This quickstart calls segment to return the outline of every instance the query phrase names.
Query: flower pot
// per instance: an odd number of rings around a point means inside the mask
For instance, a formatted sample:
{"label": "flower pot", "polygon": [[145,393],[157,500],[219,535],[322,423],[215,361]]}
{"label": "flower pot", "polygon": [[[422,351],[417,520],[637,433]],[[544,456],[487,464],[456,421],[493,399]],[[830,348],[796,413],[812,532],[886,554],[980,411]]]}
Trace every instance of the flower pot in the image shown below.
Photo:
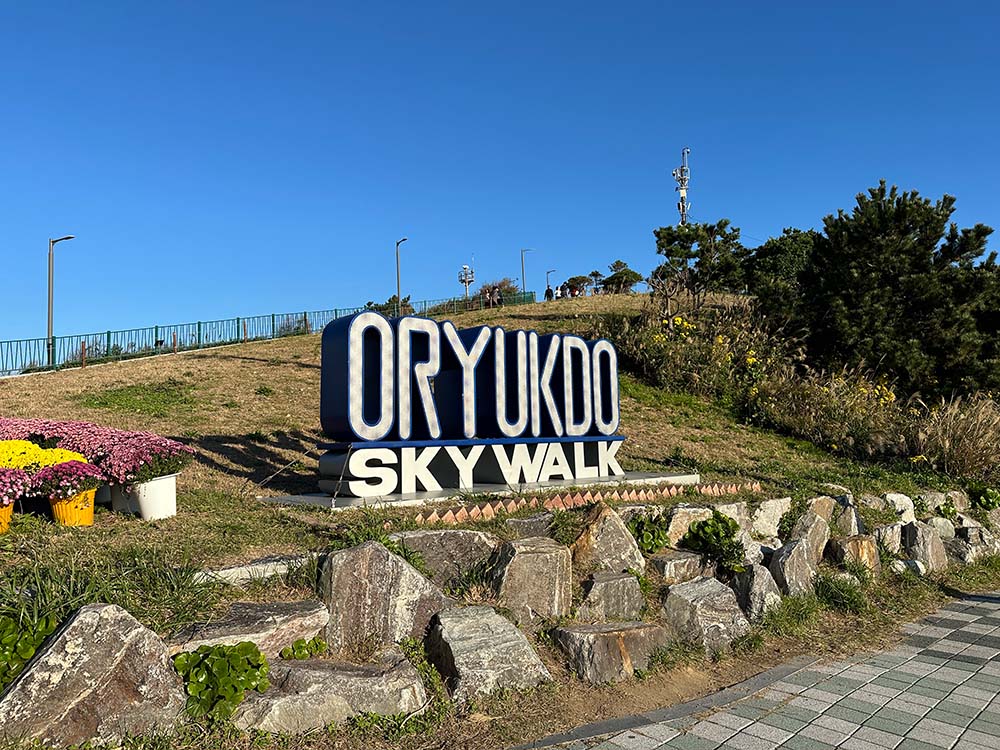
{"label": "flower pot", "polygon": [[97,489],[95,497],[95,504],[103,505],[107,505],[111,504],[111,485],[105,484]]}
{"label": "flower pot", "polygon": [[129,496],[132,507],[137,509],[143,520],[155,520],[170,517],[176,515],[176,474],[157,478],[135,486]]}
{"label": "flower pot", "polygon": [[50,501],[54,518],[57,524],[65,526],[92,526],[94,521],[94,504],[96,489],[92,489],[78,494],[71,498],[64,500]]}
{"label": "flower pot", "polygon": [[135,506],[129,495],[121,485],[113,484],[107,486],[111,505],[114,512],[130,514],[137,514],[139,510]]}
{"label": "flower pot", "polygon": [[13,512],[13,503],[5,505],[0,505],[0,534],[8,532],[11,523]]}

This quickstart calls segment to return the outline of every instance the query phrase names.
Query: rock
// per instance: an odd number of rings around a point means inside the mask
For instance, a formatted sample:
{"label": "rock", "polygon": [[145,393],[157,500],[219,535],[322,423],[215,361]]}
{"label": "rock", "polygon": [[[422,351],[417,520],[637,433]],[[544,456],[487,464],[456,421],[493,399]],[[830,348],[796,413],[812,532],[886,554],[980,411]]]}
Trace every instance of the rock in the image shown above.
{"label": "rock", "polygon": [[958,527],[965,527],[969,528],[982,527],[982,523],[966,513],[959,512],[957,515],[956,520]]}
{"label": "rock", "polygon": [[834,510],[837,506],[836,500],[829,496],[820,496],[807,501],[807,508],[828,523],[828,525],[832,523]]}
{"label": "rock", "polygon": [[759,542],[755,540],[749,532],[741,528],[737,536],[738,540],[742,542],[744,546],[745,553],[743,563],[750,565],[758,565],[762,563],[764,555],[762,546]]}
{"label": "rock", "polygon": [[752,525],[751,532],[759,536],[771,538],[778,536],[778,529],[781,517],[791,509],[791,497],[763,501],[752,515]]}
{"label": "rock", "polygon": [[741,530],[748,532],[752,529],[753,524],[751,514],[747,502],[738,502],[719,505],[716,506],[716,510],[737,522]]}
{"label": "rock", "polygon": [[857,500],[857,502],[860,506],[874,510],[884,510],[886,506],[885,502],[882,498],[868,494],[862,494]]}
{"label": "rock", "polygon": [[927,570],[922,562],[915,560],[893,560],[889,567],[892,572],[900,575],[908,571],[920,576],[926,575]]}
{"label": "rock", "polygon": [[983,528],[958,528],[956,539],[944,540],[945,549],[949,557],[963,564],[973,563],[985,557],[1000,554],[1000,542],[989,532]]}
{"label": "rock", "polygon": [[828,495],[832,497],[840,505],[845,507],[854,505],[854,497],[852,492],[847,487],[832,483],[823,483],[821,487],[828,491]]}
{"label": "rock", "polygon": [[676,547],[680,540],[684,537],[692,523],[712,517],[712,510],[704,507],[697,507],[686,504],[679,504],[671,509],[670,521],[667,532],[668,546]]}
{"label": "rock", "polygon": [[746,634],[751,627],[740,609],[735,593],[728,586],[713,578],[700,578],[688,582],[670,586],[663,607],[663,615],[668,627],[678,639],[704,647],[707,653],[713,654],[725,650],[734,639]]}
{"label": "rock", "polygon": [[326,640],[333,652],[360,653],[371,649],[373,645],[388,645],[408,637],[422,638],[432,617],[452,603],[439,589],[399,556],[391,553],[379,543],[372,541],[353,548],[330,553],[322,565],[319,578],[321,597],[330,612],[330,620],[326,630]]}
{"label": "rock", "polygon": [[431,572],[433,580],[441,586],[456,582],[464,574],[486,563],[493,552],[499,544],[499,539],[493,535],[484,532],[460,529],[446,529],[442,530],[422,530],[402,532],[391,535],[390,538],[420,555],[426,568]]}
{"label": "rock", "polygon": [[948,564],[947,554],[940,537],[933,528],[919,521],[914,521],[903,526],[902,533],[902,548],[909,557],[922,563],[929,572],[933,572],[946,569]]}
{"label": "rock", "polygon": [[946,499],[950,500],[957,511],[964,513],[968,512],[970,508],[970,502],[968,496],[965,492],[958,490],[954,490],[946,493]]}
{"label": "rock", "polygon": [[554,514],[550,512],[547,512],[520,518],[509,518],[505,520],[505,525],[513,531],[518,538],[547,536],[551,527]]}
{"label": "rock", "polygon": [[834,539],[829,542],[828,549],[833,560],[839,564],[854,563],[859,565],[876,574],[881,571],[881,561],[875,536],[855,535],[847,537]]}
{"label": "rock", "polygon": [[761,564],[768,568],[775,552],[782,547],[782,541],[776,537],[760,539],[760,548],[762,557]]}
{"label": "rock", "polygon": [[790,535],[790,540],[801,540],[805,547],[811,565],[815,568],[822,559],[824,551],[830,536],[830,528],[827,522],[822,517],[811,511],[807,511],[795,524]]}
{"label": "rock", "polygon": [[803,595],[812,593],[814,589],[814,580],[817,570],[808,547],[803,540],[789,542],[775,552],[769,566],[769,570],[782,593],[789,595]]}
{"label": "rock", "polygon": [[633,620],[639,617],[646,603],[638,580],[634,575],[627,573],[615,573],[602,571],[593,574],[584,584],[585,596],[577,612],[577,619],[586,622],[600,622],[610,620]]}
{"label": "rock", "polygon": [[748,618],[752,621],[759,619],[771,609],[781,603],[781,592],[768,569],[760,565],[751,565],[742,572],[735,575],[730,585],[736,593],[738,603]]}
{"label": "rock", "polygon": [[0,697],[0,736],[9,740],[35,740],[45,745],[64,746],[86,743],[118,743],[127,735],[170,731],[177,721],[185,703],[183,686],[170,661],[165,644],[154,632],[144,627],[122,608],[114,605],[93,604],[85,606],[72,615],[40,649],[23,671]]}
{"label": "rock", "polygon": [[972,527],[961,527],[955,530],[958,539],[967,543],[975,545],[980,545],[986,543],[991,536],[989,532],[985,530],[982,526],[976,526]]}
{"label": "rock", "polygon": [[567,654],[572,667],[580,678],[594,684],[622,681],[631,677],[636,670],[648,669],[651,654],[668,643],[667,632],[661,627],[652,623],[628,622],[566,626],[555,629],[552,634],[554,642]]}
{"label": "rock", "polygon": [[446,610],[433,619],[427,641],[428,657],[442,675],[452,697],[460,704],[502,688],[519,689],[529,688],[550,680],[551,676],[522,633],[506,619],[489,607],[483,605]]}
{"label": "rock", "polygon": [[838,503],[835,507],[832,514],[831,532],[840,536],[854,536],[864,534],[866,531],[864,523],[856,506],[852,504],[844,505]]}
{"label": "rock", "polygon": [[490,563],[494,587],[499,597],[501,605],[510,610],[516,622],[520,624],[530,623],[536,620],[555,619],[569,614],[572,602],[570,550],[551,539],[540,537],[530,537],[504,543],[495,552]]}
{"label": "rock", "polygon": [[931,517],[926,522],[927,525],[934,529],[942,540],[946,540],[956,538],[955,526],[948,519],[941,517]]}
{"label": "rock", "polygon": [[301,661],[277,661],[271,664],[269,676],[271,687],[263,694],[251,692],[235,713],[232,720],[236,728],[284,734],[300,734],[316,730],[361,714],[392,716],[420,711],[426,702],[427,698],[419,673],[398,649],[394,648],[380,656],[376,662],[361,665],[347,664],[325,659],[313,659]]}
{"label": "rock", "polygon": [[669,584],[680,583],[711,574],[712,566],[704,562],[701,555],[693,552],[668,548],[660,551],[649,559],[649,563],[664,579],[665,583]]}
{"label": "rock", "polygon": [[646,562],[632,535],[617,513],[604,503],[598,503],[587,514],[582,531],[571,546],[573,564],[581,569],[610,570],[614,572],[622,572],[630,570],[641,572],[645,570]]}
{"label": "rock", "polygon": [[874,530],[874,535],[878,544],[881,544],[890,554],[899,554],[902,550],[902,533],[903,523],[896,523],[890,525],[879,527]]}
{"label": "rock", "polygon": [[916,520],[913,501],[907,496],[899,493],[887,493],[882,496],[883,503],[883,507],[894,510],[899,517],[901,522],[908,523]]}
{"label": "rock", "polygon": [[627,523],[638,517],[644,517],[652,519],[660,518],[667,510],[666,506],[660,505],[638,504],[624,505],[616,506],[615,509],[621,519]]}
{"label": "rock", "polygon": [[850,572],[844,571],[834,571],[831,575],[834,580],[842,581],[855,586],[861,586],[861,582],[859,578]]}
{"label": "rock", "polygon": [[260,558],[247,563],[219,568],[208,569],[195,574],[194,579],[196,583],[211,582],[222,582],[237,586],[243,586],[247,584],[275,577],[285,577],[315,560],[316,556],[313,552],[294,555],[279,555]]}
{"label": "rock", "polygon": [[926,507],[928,512],[932,514],[936,514],[938,508],[947,503],[947,494],[940,492],[925,492],[914,497],[914,505],[922,504]]}
{"label": "rock", "polygon": [[276,657],[281,649],[299,639],[310,639],[322,632],[329,622],[330,614],[325,605],[318,601],[305,601],[265,603],[239,602],[232,604],[220,618],[204,624],[194,625],[186,628],[168,641],[169,653],[174,654],[183,651],[193,651],[203,645],[234,645],[244,641],[254,642],[267,657]]}

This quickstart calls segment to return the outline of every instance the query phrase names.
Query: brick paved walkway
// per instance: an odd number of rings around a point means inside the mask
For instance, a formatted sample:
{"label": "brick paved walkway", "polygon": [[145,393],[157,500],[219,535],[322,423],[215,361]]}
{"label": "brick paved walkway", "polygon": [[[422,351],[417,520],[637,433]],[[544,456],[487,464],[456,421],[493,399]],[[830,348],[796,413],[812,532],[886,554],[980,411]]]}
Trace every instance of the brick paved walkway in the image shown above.
{"label": "brick paved walkway", "polygon": [[1000,750],[1000,594],[972,597],[947,605],[933,615],[904,629],[908,636],[904,644],[888,652],[831,663],[818,662],[788,674],[752,695],[714,710],[662,721],[625,720],[631,728],[609,735],[577,739],[554,746],[564,750],[775,750],[821,750],[836,747],[852,750],[926,750],[943,748],[958,750]]}

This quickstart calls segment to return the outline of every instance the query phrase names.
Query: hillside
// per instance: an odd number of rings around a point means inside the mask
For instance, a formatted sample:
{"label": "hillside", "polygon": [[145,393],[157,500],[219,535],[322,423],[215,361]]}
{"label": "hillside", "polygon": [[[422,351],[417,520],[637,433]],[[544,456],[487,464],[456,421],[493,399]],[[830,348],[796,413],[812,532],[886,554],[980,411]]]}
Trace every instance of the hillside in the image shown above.
{"label": "hillside", "polygon": [[[275,510],[254,504],[253,495],[315,492],[317,478],[315,444],[321,437],[318,429],[320,336],[306,335],[275,340],[0,380],[0,411],[3,415],[87,420],[122,428],[150,430],[176,437],[197,449],[198,461],[179,478],[180,510],[208,512],[207,526],[236,524],[230,511],[234,502],[244,505],[238,522],[246,526],[238,543],[205,530],[201,545],[190,524],[174,521],[163,524],[184,533],[183,546],[207,560],[302,546],[305,541],[295,521],[286,534],[270,532]],[[622,451],[624,468],[642,470],[697,469],[708,481],[748,479],[760,480],[771,495],[815,493],[820,482],[840,482],[856,490],[914,490],[912,475],[900,475],[836,457],[803,442],[739,424],[728,412],[707,400],[650,388],[626,373],[622,377],[622,432],[628,438]],[[459,325],[487,324],[551,331],[587,332],[595,314],[612,309],[638,309],[643,297],[588,298],[465,314],[454,318]],[[282,524],[309,512],[284,510]],[[106,525],[115,526],[117,519],[109,518]]]}

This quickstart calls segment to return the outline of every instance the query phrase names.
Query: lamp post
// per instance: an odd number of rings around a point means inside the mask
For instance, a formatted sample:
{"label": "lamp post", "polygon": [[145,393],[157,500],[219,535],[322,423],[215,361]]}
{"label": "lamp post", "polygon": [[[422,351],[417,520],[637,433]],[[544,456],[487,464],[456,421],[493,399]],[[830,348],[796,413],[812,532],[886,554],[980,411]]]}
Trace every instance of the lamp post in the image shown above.
{"label": "lamp post", "polygon": [[522,248],[520,252],[521,252],[521,261],[522,271],[521,280],[522,294],[526,294],[527,290],[525,276],[525,261],[524,259],[525,253],[534,251],[533,249],[527,248]]}
{"label": "lamp post", "polygon": [[400,245],[408,240],[406,236],[397,241],[395,245],[396,257],[397,293],[397,317],[401,315],[401,297],[400,262],[400,256],[399,251]]}
{"label": "lamp post", "polygon": [[49,239],[48,258],[48,314],[47,337],[47,352],[48,366],[52,368],[55,364],[55,352],[53,330],[53,293],[54,271],[54,247],[57,243],[74,239],[73,234],[56,239]]}
{"label": "lamp post", "polygon": [[546,287],[548,288],[550,285],[549,277],[551,273],[555,273],[556,269],[552,269],[547,271],[546,272]]}

